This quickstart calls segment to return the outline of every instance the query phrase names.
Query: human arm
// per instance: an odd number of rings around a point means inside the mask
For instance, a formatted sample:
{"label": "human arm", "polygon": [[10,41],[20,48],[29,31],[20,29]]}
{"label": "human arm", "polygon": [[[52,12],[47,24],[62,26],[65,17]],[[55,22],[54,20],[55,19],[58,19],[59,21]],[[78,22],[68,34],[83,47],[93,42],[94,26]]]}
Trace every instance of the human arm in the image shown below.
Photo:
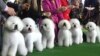
{"label": "human arm", "polygon": [[10,15],[16,15],[16,14],[13,8],[9,7],[5,4],[3,0],[0,0],[0,6],[1,10],[6,12]]}

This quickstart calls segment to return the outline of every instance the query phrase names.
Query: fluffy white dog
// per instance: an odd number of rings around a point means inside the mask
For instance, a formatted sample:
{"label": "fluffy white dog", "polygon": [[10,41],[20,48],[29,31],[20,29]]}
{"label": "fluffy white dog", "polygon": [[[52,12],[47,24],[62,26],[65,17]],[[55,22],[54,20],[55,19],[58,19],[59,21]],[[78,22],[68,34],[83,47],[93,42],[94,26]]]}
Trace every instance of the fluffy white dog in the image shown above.
{"label": "fluffy white dog", "polygon": [[90,42],[95,43],[96,41],[96,37],[100,43],[100,30],[99,26],[98,26],[93,22],[88,22],[86,25],[87,30],[88,28],[87,38],[87,42]]}
{"label": "fluffy white dog", "polygon": [[73,43],[78,44],[82,43],[83,41],[83,37],[82,26],[80,24],[79,20],[75,18],[73,18],[73,20],[72,18],[70,22],[71,24],[71,30],[73,39]]}
{"label": "fluffy white dog", "polygon": [[14,3],[16,1],[14,0],[7,0],[7,2],[11,2]]}
{"label": "fluffy white dog", "polygon": [[52,49],[54,46],[55,33],[54,27],[55,28],[54,22],[50,19],[49,18],[45,18],[42,22],[40,26],[40,29],[42,33],[43,37],[42,42],[43,40],[43,48],[47,48],[46,47],[50,49]]}
{"label": "fluffy white dog", "polygon": [[38,51],[42,51],[43,50],[42,43],[42,35],[36,25],[34,20],[31,19],[33,18],[25,18],[24,17],[23,22],[25,25],[24,30],[23,28],[23,33],[25,38],[25,42],[28,50],[31,54],[33,51],[34,45]]}
{"label": "fluffy white dog", "polygon": [[19,17],[15,16],[12,16],[8,18],[4,26],[5,30],[4,28],[3,42],[2,56],[16,56],[17,49],[18,51],[22,56],[26,56],[27,54],[27,49],[25,45],[24,37],[21,33],[20,30],[21,32],[23,28],[23,24]]}
{"label": "fluffy white dog", "polygon": [[58,33],[58,44],[59,46],[63,46],[64,43],[64,46],[69,47],[71,44],[72,46],[72,33],[70,31],[71,26],[69,21],[65,20],[61,20],[58,25],[59,29],[60,29]]}

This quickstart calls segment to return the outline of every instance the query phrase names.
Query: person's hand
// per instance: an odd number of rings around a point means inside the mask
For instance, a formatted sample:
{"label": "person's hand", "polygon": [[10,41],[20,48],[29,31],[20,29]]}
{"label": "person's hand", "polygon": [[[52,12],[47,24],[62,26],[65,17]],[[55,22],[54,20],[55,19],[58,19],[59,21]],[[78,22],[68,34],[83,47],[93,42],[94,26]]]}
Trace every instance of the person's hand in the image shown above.
{"label": "person's hand", "polygon": [[70,5],[68,6],[63,6],[59,8],[58,7],[58,12],[63,12],[67,10],[68,8],[72,9],[76,7],[74,5]]}
{"label": "person's hand", "polygon": [[76,7],[75,5],[69,5],[68,8],[72,9]]}
{"label": "person's hand", "polygon": [[58,8],[58,12],[62,12],[67,10],[67,7],[65,6],[61,6],[63,7]]}
{"label": "person's hand", "polygon": [[30,4],[28,3],[24,3],[22,6],[22,10],[24,10],[28,11],[30,7]]}
{"label": "person's hand", "polygon": [[51,13],[49,12],[44,12],[43,15],[44,16],[50,17],[51,15]]}
{"label": "person's hand", "polygon": [[11,16],[17,15],[16,14],[16,13],[14,9],[10,7],[7,7],[9,8],[5,11]]}

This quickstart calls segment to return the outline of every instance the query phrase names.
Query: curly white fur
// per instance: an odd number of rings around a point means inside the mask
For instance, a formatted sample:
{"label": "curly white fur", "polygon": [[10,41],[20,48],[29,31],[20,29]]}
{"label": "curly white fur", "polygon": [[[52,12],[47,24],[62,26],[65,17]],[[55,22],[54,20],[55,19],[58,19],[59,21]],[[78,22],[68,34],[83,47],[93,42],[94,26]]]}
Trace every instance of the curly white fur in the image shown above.
{"label": "curly white fur", "polygon": [[73,43],[78,44],[82,43],[83,41],[83,37],[82,26],[80,24],[79,20],[75,18],[73,18],[73,20],[72,18],[70,22],[71,24],[71,30],[73,39]]}
{"label": "curly white fur", "polygon": [[69,47],[71,44],[72,46],[72,33],[70,31],[71,26],[69,21],[65,20],[61,20],[58,25],[59,29],[60,29],[58,33],[58,44],[59,46],[63,46],[64,43],[64,46]]}
{"label": "curly white fur", "polygon": [[86,25],[87,30],[88,28],[87,38],[87,42],[95,43],[96,41],[96,37],[100,43],[100,27],[98,26],[93,22],[88,22]]}
{"label": "curly white fur", "polygon": [[25,41],[28,51],[32,53],[33,51],[34,45],[38,51],[43,51],[42,40],[42,35],[36,25],[34,20],[31,19],[33,18],[25,18],[24,17],[23,22],[25,25],[23,30],[24,38],[25,36]]}
{"label": "curly white fur", "polygon": [[7,2],[11,2],[14,3],[16,1],[14,0],[7,0]]}
{"label": "curly white fur", "polygon": [[22,56],[26,56],[27,54],[27,49],[25,45],[24,37],[21,33],[20,30],[21,32],[23,28],[23,24],[19,17],[15,16],[12,16],[8,18],[4,26],[5,27],[4,31],[5,29],[3,39],[3,43],[2,56],[16,56],[16,55],[17,49],[18,51]]}
{"label": "curly white fur", "polygon": [[42,22],[40,26],[40,29],[42,33],[43,37],[42,41],[43,43],[43,48],[47,48],[46,47],[51,49],[54,48],[54,44],[55,34],[54,28],[55,28],[54,22],[50,19],[48,18],[44,18],[46,19],[42,20]]}

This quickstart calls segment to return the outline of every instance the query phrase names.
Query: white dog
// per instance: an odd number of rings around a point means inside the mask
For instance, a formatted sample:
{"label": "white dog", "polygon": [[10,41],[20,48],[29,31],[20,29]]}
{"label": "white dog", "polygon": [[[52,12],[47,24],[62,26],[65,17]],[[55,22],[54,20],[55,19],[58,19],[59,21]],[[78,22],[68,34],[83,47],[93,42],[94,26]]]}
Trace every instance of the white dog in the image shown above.
{"label": "white dog", "polygon": [[93,22],[88,22],[86,25],[87,30],[88,28],[87,38],[87,42],[90,42],[95,43],[96,41],[96,37],[100,43],[100,30],[99,26],[98,26]]}
{"label": "white dog", "polygon": [[4,26],[5,30],[4,28],[5,32],[4,30],[3,41],[3,43],[2,56],[16,56],[17,48],[18,50],[18,51],[22,56],[26,56],[27,54],[27,49],[25,45],[24,37],[21,33],[20,30],[21,32],[23,28],[23,24],[19,17],[15,16],[10,16],[12,17],[9,17]]}
{"label": "white dog", "polygon": [[40,26],[42,27],[40,27],[43,37],[42,42],[43,40],[43,48],[47,48],[45,47],[52,49],[54,46],[55,33],[55,29],[54,31],[55,26],[53,21],[51,19],[45,18],[42,22]]}
{"label": "white dog", "polygon": [[59,29],[60,29],[58,33],[58,44],[59,46],[63,46],[64,43],[64,46],[69,47],[71,44],[72,46],[72,33],[70,31],[71,26],[69,21],[65,20],[61,20],[58,25]]}
{"label": "white dog", "polygon": [[25,25],[24,30],[23,28],[23,33],[25,38],[25,42],[28,50],[31,54],[33,51],[34,45],[38,51],[42,51],[43,50],[42,43],[42,35],[36,25],[34,20],[31,19],[33,18],[25,18],[24,17],[23,22]]}
{"label": "white dog", "polygon": [[7,2],[11,2],[14,3],[16,1],[14,0],[7,0]]}
{"label": "white dog", "polygon": [[72,18],[70,22],[71,24],[71,30],[73,39],[73,43],[78,44],[82,43],[83,41],[83,37],[82,26],[80,24],[79,20],[75,18],[73,18],[73,20]]}

